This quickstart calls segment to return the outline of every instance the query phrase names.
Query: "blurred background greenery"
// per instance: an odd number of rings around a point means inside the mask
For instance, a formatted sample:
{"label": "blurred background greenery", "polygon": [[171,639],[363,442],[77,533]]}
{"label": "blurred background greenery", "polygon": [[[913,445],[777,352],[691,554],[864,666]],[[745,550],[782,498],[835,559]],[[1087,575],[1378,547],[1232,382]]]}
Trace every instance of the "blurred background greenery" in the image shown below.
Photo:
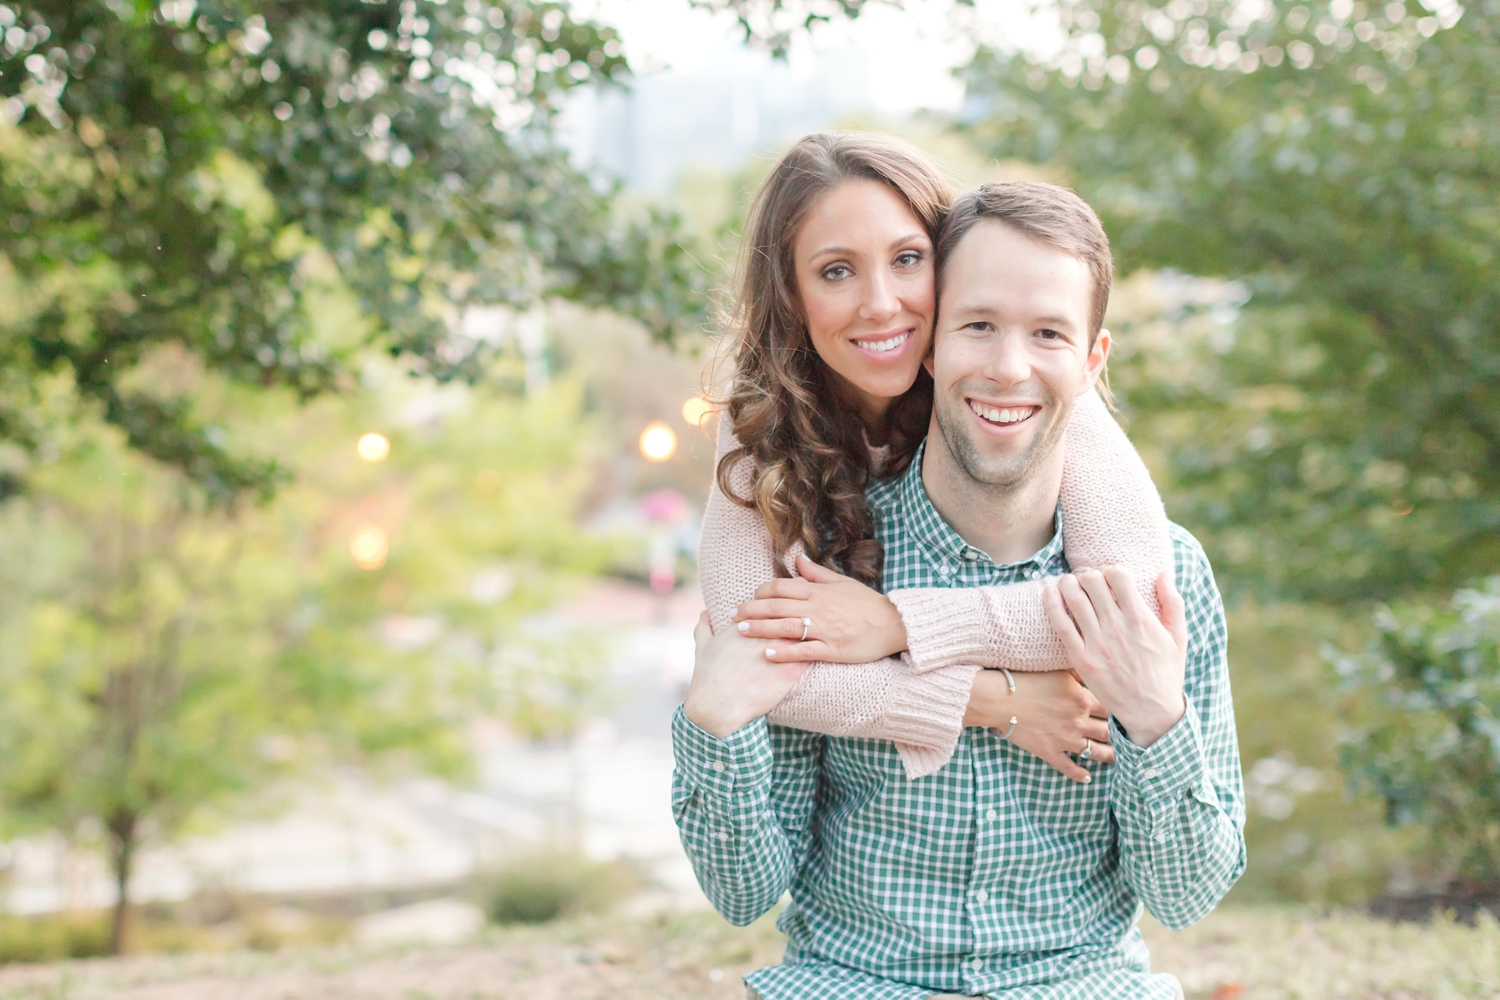
{"label": "blurred background greenery", "polygon": [[[596,633],[539,634],[538,616],[604,577],[692,591],[691,562],[659,530],[609,516],[618,500],[699,507],[713,456],[689,403],[713,344],[712,316],[746,200],[776,147],[734,169],[691,167],[658,193],[628,188],[569,153],[559,112],[574,93],[632,85],[615,29],[554,2],[249,3],[236,0],[4,2],[0,29],[0,838],[50,832],[106,856],[122,891],[140,850],[222,822],[288,780],[355,765],[374,774],[473,778],[475,722],[493,719],[529,741],[568,740],[616,701]],[[1056,27],[1045,44],[974,46],[957,113],[840,122],[901,132],[945,160],[962,183],[1021,176],[1072,185],[1100,211],[1116,247],[1112,388],[1174,516],[1205,542],[1231,610],[1231,662],[1250,805],[1250,868],[1230,900],[1347,903],[1500,899],[1500,31],[1500,1],[1067,0],[1037,6]],[[510,920],[585,906],[599,879],[571,842],[487,876],[485,909]],[[785,51],[824,22],[871,15],[878,1],[697,0],[737,21],[750,45]],[[123,890],[105,932],[71,917],[29,925],[2,959],[121,949],[130,938]],[[453,641],[421,639],[435,621]]]}

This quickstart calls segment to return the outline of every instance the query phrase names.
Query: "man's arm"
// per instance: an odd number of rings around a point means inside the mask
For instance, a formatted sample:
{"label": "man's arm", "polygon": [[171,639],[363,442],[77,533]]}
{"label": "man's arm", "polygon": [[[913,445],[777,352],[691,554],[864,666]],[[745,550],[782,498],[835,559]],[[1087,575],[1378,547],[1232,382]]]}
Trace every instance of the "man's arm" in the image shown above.
{"label": "man's arm", "polygon": [[[1245,806],[1227,664],[1227,638],[1222,604],[1208,562],[1194,538],[1174,527],[1175,562],[1181,598],[1169,593],[1161,603],[1185,639],[1181,667],[1160,662],[1159,634],[1129,645],[1152,652],[1133,664],[1129,655],[1111,652],[1111,642],[1141,623],[1131,619],[1131,593],[1114,586],[1120,602],[1110,609],[1099,595],[1097,573],[1082,581],[1094,609],[1105,609],[1094,617],[1070,598],[1067,607],[1081,610],[1072,638],[1064,637],[1077,652],[1082,676],[1111,711],[1111,735],[1117,758],[1110,791],[1113,814],[1120,829],[1121,868],[1133,890],[1160,922],[1175,930],[1205,917],[1244,870],[1246,855],[1243,833]],[[1134,693],[1176,690],[1178,709],[1164,716],[1163,698]]]}
{"label": "man's arm", "polygon": [[1191,538],[1179,543],[1177,576],[1182,586],[1189,640],[1185,682],[1186,710],[1179,723],[1145,749],[1135,745],[1113,720],[1111,726],[1117,761],[1111,792],[1113,811],[1120,829],[1121,862],[1129,883],[1157,920],[1171,929],[1185,928],[1210,912],[1246,867],[1245,801],[1227,664],[1227,639],[1222,602],[1206,558]]}
{"label": "man's arm", "polygon": [[679,707],[672,724],[675,764],[672,797],[673,809],[680,836],[701,887],[719,914],[737,926],[747,925],[771,909],[790,886],[807,855],[816,780],[825,738],[811,732],[768,726],[762,717],[719,740],[698,728]]}
{"label": "man's arm", "polygon": [[796,682],[806,665],[766,663],[760,643],[730,631],[713,636],[706,613],[695,630],[696,655],[693,677],[683,706],[676,713],[671,726],[675,761],[672,803],[682,842],[704,892],[723,917],[738,925],[748,924],[769,910],[787,889],[806,855],[817,770],[824,738],[812,733],[767,726],[764,716]]}

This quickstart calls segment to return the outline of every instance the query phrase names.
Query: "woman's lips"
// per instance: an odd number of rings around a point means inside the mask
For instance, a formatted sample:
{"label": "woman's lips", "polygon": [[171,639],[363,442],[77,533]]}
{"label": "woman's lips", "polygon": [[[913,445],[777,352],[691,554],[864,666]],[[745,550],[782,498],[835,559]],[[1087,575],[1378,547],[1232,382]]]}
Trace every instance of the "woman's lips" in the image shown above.
{"label": "woman's lips", "polygon": [[908,329],[898,333],[872,338],[856,339],[851,342],[866,355],[882,360],[895,357],[903,352],[903,348],[912,340],[914,330]]}

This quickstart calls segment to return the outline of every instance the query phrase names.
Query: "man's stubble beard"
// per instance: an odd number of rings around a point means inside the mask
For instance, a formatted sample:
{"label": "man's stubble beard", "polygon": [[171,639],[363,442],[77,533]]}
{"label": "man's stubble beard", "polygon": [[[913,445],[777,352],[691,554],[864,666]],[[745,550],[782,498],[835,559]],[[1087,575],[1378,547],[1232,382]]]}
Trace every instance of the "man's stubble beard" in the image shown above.
{"label": "man's stubble beard", "polygon": [[985,454],[974,439],[965,414],[972,412],[960,397],[956,403],[946,396],[934,400],[934,415],[945,446],[956,464],[973,483],[989,492],[1009,495],[1026,486],[1034,474],[1061,445],[1065,432],[1067,415],[1056,398],[1047,393],[1040,412],[1030,419],[1041,419],[1050,413],[1054,424],[1038,432],[1022,452],[997,458]]}

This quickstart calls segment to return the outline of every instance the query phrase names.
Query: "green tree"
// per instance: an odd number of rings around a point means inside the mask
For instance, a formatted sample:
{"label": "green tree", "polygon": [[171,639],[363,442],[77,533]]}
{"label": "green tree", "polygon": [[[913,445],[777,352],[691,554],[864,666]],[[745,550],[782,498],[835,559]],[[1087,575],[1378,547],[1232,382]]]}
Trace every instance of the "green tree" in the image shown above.
{"label": "green tree", "polygon": [[1235,294],[1209,306],[1224,321],[1145,356],[1125,329],[1117,373],[1141,437],[1161,446],[1171,461],[1170,505],[1206,539],[1217,565],[1241,592],[1347,601],[1452,587],[1500,566],[1500,291],[1491,273],[1500,253],[1500,4],[1426,1],[1430,9],[1337,0],[1326,3],[1085,2],[1059,7],[1068,42],[1047,60],[983,50],[968,71],[972,136],[994,155],[1050,165],[1097,207],[1112,236],[1122,274],[1153,267],[1233,281]]}
{"label": "green tree", "polygon": [[1345,767],[1356,782],[1381,797],[1392,825],[1422,824],[1429,844],[1429,856],[1439,869],[1430,875],[1491,891],[1500,881],[1500,578],[1491,578],[1479,588],[1459,591],[1448,606],[1410,605],[1382,609],[1377,616],[1378,640],[1361,654],[1330,653],[1346,685],[1366,703],[1357,724],[1346,733],[1343,749]]}
{"label": "green tree", "polygon": [[[254,426],[245,444],[277,456],[296,478],[267,505],[214,506],[188,477],[129,448],[121,431],[98,422],[77,425],[60,458],[34,468],[29,490],[0,506],[0,836],[41,828],[72,834],[85,819],[101,824],[119,893],[112,937],[117,950],[127,939],[131,866],[144,840],[166,841],[195,822],[210,821],[280,777],[313,773],[335,762],[379,765],[461,776],[468,764],[467,725],[478,713],[530,714],[527,699],[548,697],[544,663],[532,663],[533,690],[514,683],[510,650],[533,645],[515,626],[603,564],[606,548],[574,528],[576,502],[588,485],[598,436],[581,414],[581,393],[565,382],[529,397],[410,378],[392,365],[383,387],[302,404],[287,390],[252,389],[200,371],[182,349],[158,349],[136,373],[193,397],[210,421]],[[355,441],[368,432],[382,432],[391,448],[383,462],[362,460]],[[590,687],[575,663],[562,678],[569,691]],[[379,545],[354,546],[375,532]]]}
{"label": "green tree", "polygon": [[[349,386],[357,352],[372,344],[441,378],[478,376],[484,352],[451,332],[457,311],[474,302],[528,305],[557,294],[634,315],[666,338],[698,322],[706,280],[678,240],[675,218],[649,209],[629,218],[616,210],[611,190],[572,167],[553,139],[554,111],[568,89],[617,81],[627,71],[612,30],[570,17],[565,5],[545,0],[251,3],[246,0],[10,0],[0,9],[0,436],[29,451],[48,443],[50,421],[95,408],[136,447],[187,472],[220,501],[250,490],[263,494],[282,477],[273,460],[226,449],[189,400],[122,383],[151,347],[175,342],[212,369],[249,385],[287,385],[305,397]],[[305,306],[310,274],[327,260],[357,298],[361,320],[341,328],[319,327]],[[42,375],[67,376],[50,411],[37,394]],[[26,465],[19,452],[8,456],[4,489],[16,490]]]}

